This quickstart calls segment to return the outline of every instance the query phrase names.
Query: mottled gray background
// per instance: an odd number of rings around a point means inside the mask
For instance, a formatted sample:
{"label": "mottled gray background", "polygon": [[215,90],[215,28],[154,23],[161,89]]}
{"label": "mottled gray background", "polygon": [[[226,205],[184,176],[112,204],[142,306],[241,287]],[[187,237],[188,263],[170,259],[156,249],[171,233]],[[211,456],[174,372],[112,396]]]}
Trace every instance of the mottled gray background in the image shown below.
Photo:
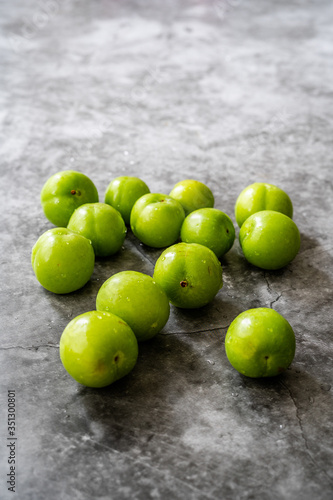
{"label": "mottled gray background", "polygon": [[[215,0],[156,1],[66,0],[0,1],[1,90],[0,101],[1,139],[1,334],[0,495],[2,499],[45,500],[124,499],[329,500],[333,498],[332,311],[332,259],[333,5],[331,1]],[[210,305],[194,312],[173,309],[168,324],[154,340],[140,346],[139,363],[128,377],[103,390],[82,388],[69,377],[59,361],[58,345],[61,333],[70,319],[95,307],[95,297],[102,282],[119,270],[134,269],[150,274],[160,251],[147,249],[129,233],[122,251],[113,258],[97,261],[92,279],[82,290],[64,297],[46,292],[35,279],[30,263],[31,247],[43,232],[52,226],[43,215],[39,201],[40,189],[51,173],[71,168],[87,173],[96,184],[102,201],[109,181],[119,175],[139,175],[153,191],[168,193],[177,181],[194,177],[212,187],[218,207],[234,218],[234,205],[240,190],[254,181],[268,181],[288,191],[294,205],[294,217],[302,236],[301,250],[295,260],[283,270],[268,273],[247,264],[237,242],[223,260],[224,286]],[[229,324],[241,311],[258,306],[272,307],[285,316],[295,329],[298,351],[288,372],[271,380],[253,380],[240,376],[230,365],[224,353],[224,338]],[[8,388],[17,390],[18,479],[16,495],[7,492],[6,399]]]}

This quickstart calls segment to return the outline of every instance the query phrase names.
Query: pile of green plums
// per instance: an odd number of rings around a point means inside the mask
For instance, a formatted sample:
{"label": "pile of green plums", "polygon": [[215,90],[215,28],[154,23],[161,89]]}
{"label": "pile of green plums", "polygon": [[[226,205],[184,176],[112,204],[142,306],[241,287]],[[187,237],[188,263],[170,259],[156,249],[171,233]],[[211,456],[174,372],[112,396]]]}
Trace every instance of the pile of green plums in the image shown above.
{"label": "pile of green plums", "polygon": [[292,219],[293,209],[292,203],[288,195],[281,189],[273,185],[265,183],[254,183],[243,190],[238,197],[235,206],[235,217],[240,228],[239,241],[245,257],[252,264],[265,270],[277,270],[289,264],[296,256],[300,247],[300,233]]}
{"label": "pile of green plums", "polygon": [[[56,226],[42,234],[32,249],[32,266],[38,280],[48,291],[58,294],[66,294],[76,291],[88,282],[94,270],[95,257],[110,257],[121,249],[129,226],[135,237],[147,246],[163,249],[151,276],[135,271],[125,271],[114,274],[105,281],[97,293],[96,310],[87,312],[73,319],[64,330],[60,340],[60,357],[65,368],[75,380],[89,387],[103,387],[128,374],[134,368],[138,355],[138,342],[149,340],[162,330],[170,315],[170,303],[179,308],[199,308],[211,302],[223,285],[221,259],[232,247],[235,239],[235,229],[230,216],[214,207],[214,196],[209,187],[199,181],[188,179],[177,183],[169,194],[151,193],[149,187],[140,178],[124,176],[113,179],[106,189],[104,203],[100,202],[96,186],[87,176],[79,172],[68,170],[55,174],[46,181],[41,192],[41,203],[45,216]],[[300,244],[300,236],[296,224],[291,220],[293,208],[289,197],[284,191],[270,184],[255,183],[243,190],[236,201],[235,216],[240,229],[239,239],[245,258],[252,264],[264,269],[278,269],[288,264],[297,254]],[[228,331],[225,344],[228,359],[235,368],[245,375],[255,377],[276,375],[288,367],[294,357],[295,339],[291,326],[272,309],[259,308],[242,313],[245,317],[235,319]]]}

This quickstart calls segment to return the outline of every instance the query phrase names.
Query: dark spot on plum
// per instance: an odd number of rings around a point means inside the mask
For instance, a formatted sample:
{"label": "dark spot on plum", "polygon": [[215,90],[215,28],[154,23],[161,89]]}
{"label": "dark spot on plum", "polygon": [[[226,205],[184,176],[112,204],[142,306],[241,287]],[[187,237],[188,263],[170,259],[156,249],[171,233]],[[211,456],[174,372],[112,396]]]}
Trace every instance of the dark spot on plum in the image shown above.
{"label": "dark spot on plum", "polygon": [[229,233],[229,229],[227,227],[226,231],[228,235]]}
{"label": "dark spot on plum", "polygon": [[114,362],[116,362],[116,364],[119,360],[119,356],[117,354],[114,358]]}
{"label": "dark spot on plum", "polygon": [[187,281],[184,280],[180,282],[180,286],[184,288],[188,286],[188,285]]}
{"label": "dark spot on plum", "polygon": [[265,358],[266,360],[269,359],[269,356],[266,355]]}

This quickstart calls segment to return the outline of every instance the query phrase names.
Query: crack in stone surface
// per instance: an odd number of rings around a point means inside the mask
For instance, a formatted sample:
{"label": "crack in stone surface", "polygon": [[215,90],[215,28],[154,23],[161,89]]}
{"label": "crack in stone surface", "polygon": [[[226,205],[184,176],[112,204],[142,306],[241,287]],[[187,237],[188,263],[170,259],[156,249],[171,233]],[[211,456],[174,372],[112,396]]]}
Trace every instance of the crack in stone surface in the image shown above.
{"label": "crack in stone surface", "polygon": [[170,332],[160,333],[163,335],[188,335],[202,333],[215,332],[213,331],[223,330],[229,328],[230,324],[227,325],[209,329],[201,330],[186,332],[182,331],[174,332]]}
{"label": "crack in stone surface", "polygon": [[35,345],[27,346],[17,345],[0,347],[0,350],[22,349],[26,349],[29,350],[33,349],[37,350],[42,347],[50,347],[59,348],[59,344],[41,344],[39,345]]}
{"label": "crack in stone surface", "polygon": [[275,308],[273,308],[273,304],[274,304],[281,298],[282,294],[281,292],[280,294],[278,294],[276,298],[272,301],[270,303],[270,308],[273,309]]}
{"label": "crack in stone surface", "polygon": [[268,292],[271,293],[272,293],[272,290],[270,284],[268,280],[266,271],[264,271],[264,278],[266,283],[267,289]]}
{"label": "crack in stone surface", "polygon": [[299,409],[296,403],[296,401],[290,389],[284,382],[280,381],[280,383],[287,391],[292,401],[295,408],[295,415],[297,420],[301,435],[303,441],[305,446],[306,452],[314,466],[320,470],[326,477],[331,485],[332,483],[333,485],[333,481],[332,479],[328,474],[326,470],[320,467],[313,457],[310,448],[304,429],[303,425],[302,420],[299,413]]}
{"label": "crack in stone surface", "polygon": [[280,293],[276,291],[273,289],[272,288],[269,282],[266,271],[264,271],[264,279],[266,283],[267,290],[270,295],[275,294],[277,294],[276,295],[275,299],[271,300],[269,303],[269,307],[274,310],[273,306],[281,297],[283,292]]}

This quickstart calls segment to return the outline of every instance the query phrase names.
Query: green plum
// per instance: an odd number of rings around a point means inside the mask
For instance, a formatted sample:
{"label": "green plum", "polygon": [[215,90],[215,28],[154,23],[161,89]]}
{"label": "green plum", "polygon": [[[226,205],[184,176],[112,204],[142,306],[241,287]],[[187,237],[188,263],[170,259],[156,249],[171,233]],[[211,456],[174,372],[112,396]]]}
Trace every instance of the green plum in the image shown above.
{"label": "green plum", "polygon": [[177,201],[169,196],[158,193],[149,193],[139,198],[133,206],[130,218],[130,223],[133,233],[140,241],[149,246],[156,248],[160,248],[168,246],[174,243],[179,238],[181,227],[185,217],[185,214],[181,204]]}
{"label": "green plum", "polygon": [[66,227],[72,214],[76,208],[86,203],[94,203],[99,201],[97,189],[92,181],[85,174],[72,170],[67,170],[56,173],[49,178],[44,185],[41,192],[41,202],[44,213],[48,220],[57,226]]}
{"label": "green plum", "polygon": [[198,308],[207,304],[212,300],[223,285],[222,276],[222,267],[214,252],[207,247],[196,243],[185,243],[181,242],[174,245],[164,250],[158,259],[155,266],[153,278],[164,290],[172,304],[181,308]]}
{"label": "green plum", "polygon": [[167,297],[162,288],[155,282],[151,276],[135,271],[123,271],[112,276],[103,284],[98,292],[96,300],[96,306],[97,310],[110,312],[120,317],[129,324],[133,331],[139,341],[147,340],[155,336],[165,325],[169,317],[170,311],[170,305]]}
{"label": "green plum", "polygon": [[169,194],[173,198],[181,203],[185,211],[186,216],[191,212],[198,209],[203,208],[210,207],[214,207],[214,197],[212,191],[203,183],[199,181],[190,179],[186,179],[177,183],[173,188]]}
{"label": "green plum", "polygon": [[251,215],[243,224],[240,230],[239,239],[245,258],[252,264],[263,269],[270,270],[274,270],[282,268],[292,261],[298,253],[300,246],[300,234],[297,226],[291,218],[279,212],[266,210]]}
{"label": "green plum", "polygon": [[220,210],[213,208],[203,208],[191,212],[184,220],[181,230],[181,241],[188,243],[198,243],[208,247],[215,253],[218,258],[222,257],[226,253],[231,249],[235,239],[235,228],[229,216]]}
{"label": "green plum", "polygon": [[225,339],[225,346],[226,354],[231,364],[238,372],[249,377],[268,377],[277,375],[286,370],[294,358],[295,352],[295,336],[292,328],[286,319],[274,310],[269,308],[258,308],[248,310],[237,316],[231,324],[227,332]]}
{"label": "green plum", "polygon": [[134,204],[140,197],[150,192],[150,190],[146,183],[138,177],[126,176],[121,176],[112,180],[108,186],[105,195],[105,203],[109,204],[119,211],[128,226],[130,223],[130,214]]}
{"label": "green plum", "polygon": [[119,251],[124,241],[126,234],[126,226],[119,212],[108,204],[100,203],[88,203],[77,208],[72,215],[70,219],[67,228],[91,240],[96,256],[100,256],[104,257],[112,255]]}
{"label": "green plum", "polygon": [[95,256],[91,241],[84,237],[66,228],[60,228],[51,229],[42,234],[33,247],[31,260],[33,269],[37,279],[43,287],[52,292],[58,294],[64,294],[72,292],[81,288],[87,283],[93,272],[94,268]]}
{"label": "green plum", "polygon": [[128,374],[135,366],[138,355],[138,344],[135,336],[128,324],[114,314],[97,311],[89,311],[74,318],[65,328],[60,339],[60,357],[66,371],[78,382],[88,387],[99,388],[107,386]]}
{"label": "green plum", "polygon": [[241,227],[242,225],[249,216],[257,212],[265,210],[273,210],[284,214],[291,218],[293,214],[293,206],[288,194],[278,187],[274,185],[266,183],[260,183],[256,182],[248,186],[241,192],[236,201],[235,208],[235,215],[238,226]]}

